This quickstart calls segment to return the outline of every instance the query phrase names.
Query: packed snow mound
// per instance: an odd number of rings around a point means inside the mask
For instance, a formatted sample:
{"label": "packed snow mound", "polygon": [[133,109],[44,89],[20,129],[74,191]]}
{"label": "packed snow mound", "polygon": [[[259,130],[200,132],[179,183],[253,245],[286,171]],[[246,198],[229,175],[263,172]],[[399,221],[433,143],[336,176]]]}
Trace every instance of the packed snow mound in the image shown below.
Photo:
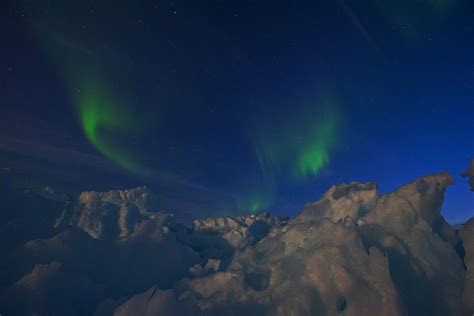
{"label": "packed snow mound", "polygon": [[143,187],[139,187],[131,190],[118,190],[106,192],[100,192],[90,191],[80,193],[76,200],[66,204],[61,216],[57,220],[55,224],[55,228],[63,228],[69,226],[74,226],[84,231],[94,238],[99,239],[114,239],[128,237],[137,229],[144,220],[151,218],[156,215],[150,210],[155,210],[157,198],[149,188]]}
{"label": "packed snow mound", "polygon": [[[444,172],[419,178],[389,194],[379,195],[376,184],[355,182],[333,186],[317,201],[310,203],[294,218],[273,216],[269,213],[196,219],[190,227],[177,223],[173,215],[156,211],[156,195],[146,187],[106,192],[84,192],[74,197],[60,197],[52,188],[12,196],[22,201],[34,215],[34,207],[49,209],[47,220],[36,223],[42,229],[30,229],[35,223],[25,224],[30,216],[13,217],[3,224],[2,237],[17,236],[5,249],[0,271],[0,312],[10,315],[171,315],[457,315],[472,315],[474,311],[474,217],[456,231],[442,218],[441,211],[445,190],[454,181],[449,173]],[[14,204],[10,203],[10,211],[14,212]]]}
{"label": "packed snow mound", "polygon": [[473,158],[470,163],[470,165],[468,169],[462,173],[461,172],[461,176],[466,177],[468,177],[468,182],[471,188],[471,191],[474,191],[474,158]]}

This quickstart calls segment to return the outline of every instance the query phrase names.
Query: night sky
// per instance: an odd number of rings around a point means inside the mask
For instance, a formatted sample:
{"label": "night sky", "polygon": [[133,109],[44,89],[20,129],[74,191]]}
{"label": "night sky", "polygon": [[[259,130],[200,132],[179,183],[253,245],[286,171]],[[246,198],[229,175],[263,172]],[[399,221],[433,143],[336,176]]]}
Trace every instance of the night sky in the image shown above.
{"label": "night sky", "polygon": [[268,210],[277,214],[295,215],[306,202],[317,200],[331,185],[351,181],[377,181],[381,192],[387,192],[426,174],[447,170],[455,176],[456,184],[448,189],[443,214],[453,224],[474,216],[474,198],[459,173],[466,169],[474,151],[474,1],[435,0],[231,1],[71,1],[5,0],[0,2],[0,108],[0,166],[2,174],[18,185],[51,185],[63,191],[124,189],[146,184],[159,194],[162,208],[184,218],[212,215],[233,215]]}

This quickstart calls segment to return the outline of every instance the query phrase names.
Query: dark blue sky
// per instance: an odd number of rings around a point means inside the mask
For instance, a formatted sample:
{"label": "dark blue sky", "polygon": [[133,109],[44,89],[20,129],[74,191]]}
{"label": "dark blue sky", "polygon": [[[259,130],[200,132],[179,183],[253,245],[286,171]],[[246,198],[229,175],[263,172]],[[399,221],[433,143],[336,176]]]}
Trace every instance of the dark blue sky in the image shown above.
{"label": "dark blue sky", "polygon": [[[0,81],[0,162],[2,168],[13,168],[15,176],[33,184],[48,183],[68,191],[123,188],[146,184],[160,193],[163,208],[193,217],[205,214],[233,214],[253,208],[293,215],[307,202],[315,200],[332,184],[354,181],[376,181],[384,193],[425,174],[447,170],[456,177],[457,183],[448,190],[443,213],[450,222],[459,222],[474,214],[474,199],[463,179],[457,177],[474,154],[474,3],[470,1],[332,1],[24,1],[3,1],[0,5],[2,39]],[[83,99],[95,99],[100,113],[106,112],[108,118],[97,134],[100,139],[95,143],[87,135],[82,114],[87,105]],[[295,175],[296,165],[308,153],[328,154],[316,173]],[[131,157],[134,167],[123,166],[124,157]]]}

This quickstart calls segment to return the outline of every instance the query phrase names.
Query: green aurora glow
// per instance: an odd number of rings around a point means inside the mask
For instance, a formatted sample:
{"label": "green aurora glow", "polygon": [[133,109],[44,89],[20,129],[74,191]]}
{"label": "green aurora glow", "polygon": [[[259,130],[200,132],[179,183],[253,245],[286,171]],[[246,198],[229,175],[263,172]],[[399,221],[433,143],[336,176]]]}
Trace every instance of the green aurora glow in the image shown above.
{"label": "green aurora glow", "polygon": [[276,114],[268,118],[268,122],[261,122],[253,140],[255,154],[258,161],[262,178],[255,180],[249,187],[247,194],[243,194],[238,201],[238,208],[243,211],[260,212],[268,208],[278,193],[278,183],[283,179],[292,179],[297,182],[306,181],[320,174],[329,163],[332,153],[338,146],[341,134],[341,116],[339,110],[339,102],[337,98],[330,96],[314,101],[308,106],[295,107],[293,114],[283,113],[280,117]]}
{"label": "green aurora glow", "polygon": [[126,135],[130,131],[134,129],[134,125],[130,113],[113,101],[105,92],[98,89],[89,84],[90,85],[83,85],[77,96],[76,101],[79,119],[84,133],[89,142],[102,154],[106,157],[112,160],[125,169],[136,172],[140,171],[140,166],[134,158],[124,147],[117,143],[116,139]]}
{"label": "green aurora glow", "polygon": [[292,117],[277,121],[270,127],[266,127],[260,133],[255,144],[255,151],[261,167],[262,172],[271,182],[275,176],[289,176],[297,180],[303,179],[317,175],[326,167],[330,160],[331,153],[338,143],[340,131],[340,117],[338,109],[338,102],[332,97],[316,103],[314,107],[306,108]]}
{"label": "green aurora glow", "polygon": [[[278,184],[287,180],[301,181],[309,179],[321,173],[330,161],[332,152],[337,142],[340,123],[337,103],[334,98],[314,99],[308,104],[295,106],[292,112],[277,113],[276,118],[271,115],[256,123],[258,127],[251,139],[261,172],[236,195],[237,208],[242,211],[258,212],[268,209],[278,193]],[[41,34],[48,46],[48,50],[74,97],[78,119],[84,134],[91,145],[101,154],[127,170],[140,174],[144,169],[134,156],[129,144],[130,136],[138,131],[137,116],[125,107],[127,98],[120,97],[121,87],[127,87],[124,80],[118,83],[115,70],[111,72],[99,55],[89,54],[87,44],[67,32],[63,33],[56,31],[59,27],[42,27],[51,23],[32,23]],[[119,104],[116,100],[123,100]]]}
{"label": "green aurora glow", "polygon": [[329,162],[330,152],[334,147],[337,137],[337,119],[334,113],[329,113],[324,116],[324,118],[313,127],[311,127],[311,133],[308,138],[308,143],[303,146],[297,155],[297,161],[298,172],[300,175],[305,177],[319,174]]}
{"label": "green aurora glow", "polygon": [[[89,142],[97,151],[123,168],[136,173],[142,171],[142,167],[131,153],[126,143],[130,135],[135,133],[139,130],[137,122],[138,118],[125,107],[117,102],[120,83],[124,86],[125,79],[109,69],[100,54],[92,54],[86,42],[70,30],[57,31],[62,29],[60,18],[53,20],[40,18],[32,15],[29,20],[31,26],[37,33],[41,40],[47,54],[68,87],[73,97],[79,122],[85,136]],[[62,12],[68,8],[61,6],[55,6],[55,11],[58,17],[63,18]],[[109,74],[113,73],[113,77]]]}
{"label": "green aurora glow", "polygon": [[262,186],[263,189],[254,189],[251,193],[247,194],[241,194],[237,201],[237,206],[240,211],[247,212],[254,214],[264,211],[267,211],[272,201],[275,191],[274,193],[274,188],[271,184],[266,187]]}

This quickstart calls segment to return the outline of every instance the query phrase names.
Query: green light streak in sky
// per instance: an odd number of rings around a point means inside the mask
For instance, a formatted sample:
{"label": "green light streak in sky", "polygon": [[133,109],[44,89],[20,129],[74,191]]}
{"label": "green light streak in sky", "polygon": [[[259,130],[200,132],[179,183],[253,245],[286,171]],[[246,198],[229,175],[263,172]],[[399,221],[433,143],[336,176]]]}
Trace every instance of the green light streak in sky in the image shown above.
{"label": "green light streak in sky", "polygon": [[327,164],[329,160],[329,156],[327,150],[322,146],[318,145],[314,148],[310,148],[307,152],[303,153],[298,162],[299,170],[302,175],[307,175],[316,174],[320,173],[323,168]]}
{"label": "green light streak in sky", "polygon": [[124,168],[136,172],[140,170],[139,164],[125,148],[124,146],[117,142],[117,139],[124,138],[129,131],[133,129],[133,123],[130,118],[132,117],[126,110],[115,103],[104,91],[100,91],[91,85],[84,85],[78,94],[76,100],[79,118],[84,133],[89,142],[102,154]]}
{"label": "green light streak in sky", "polygon": [[309,138],[309,143],[301,147],[301,152],[297,155],[298,159],[297,165],[299,174],[305,177],[319,174],[329,162],[330,152],[333,148],[336,141],[337,129],[337,119],[333,113],[328,113],[318,124],[310,129],[312,133]]}
{"label": "green light streak in sky", "polygon": [[338,109],[338,102],[333,98],[324,98],[309,105],[294,109],[292,115],[284,114],[280,119],[274,118],[269,126],[265,126],[258,134],[255,144],[255,150],[262,172],[269,181],[274,181],[274,177],[290,177],[296,180],[300,180],[320,174],[330,161],[330,157],[339,140],[340,128],[340,117]]}
{"label": "green light streak in sky", "polygon": [[[273,197],[273,193],[268,190],[269,189],[267,186],[266,190],[260,190],[256,189],[249,194],[246,195],[246,198],[243,198],[244,194],[237,200],[237,206],[239,210],[245,213],[249,212],[253,214],[262,213],[260,212],[268,211],[269,206],[271,201]],[[270,189],[272,189],[270,185]]]}
{"label": "green light streak in sky", "polygon": [[143,168],[131,153],[130,146],[130,135],[134,134],[140,130],[137,115],[126,108],[124,103],[119,104],[116,100],[127,100],[123,92],[127,78],[117,72],[113,64],[106,62],[106,57],[101,55],[99,50],[95,49],[83,36],[79,36],[65,25],[63,10],[70,12],[67,6],[54,6],[55,18],[51,19],[38,15],[30,17],[29,22],[38,35],[42,42],[43,47],[71,92],[73,97],[79,121],[85,136],[91,145],[104,156],[110,159],[120,166],[132,172],[142,172]]}
{"label": "green light streak in sky", "polygon": [[250,206],[250,210],[252,213],[256,213],[263,210],[264,206],[264,202],[263,204],[261,200],[255,199],[256,200],[252,200]]}
{"label": "green light streak in sky", "polygon": [[280,183],[286,183],[290,180],[297,182],[305,181],[320,174],[329,164],[332,154],[339,144],[341,131],[341,116],[339,110],[339,100],[328,93],[324,93],[324,97],[318,98],[299,106],[295,105],[290,112],[286,109],[281,112],[273,111],[266,114],[264,118],[257,122],[257,128],[251,136],[254,143],[255,158],[260,169],[260,177],[249,181],[247,189],[240,197],[237,204],[239,210],[254,213],[265,211],[270,207],[278,193]]}

